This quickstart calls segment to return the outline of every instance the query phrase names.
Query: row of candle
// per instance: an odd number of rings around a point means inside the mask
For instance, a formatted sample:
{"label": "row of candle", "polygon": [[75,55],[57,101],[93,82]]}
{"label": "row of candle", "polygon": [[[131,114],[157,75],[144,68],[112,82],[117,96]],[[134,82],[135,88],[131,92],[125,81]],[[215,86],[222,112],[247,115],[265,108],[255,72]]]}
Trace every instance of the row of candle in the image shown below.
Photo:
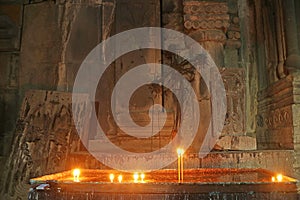
{"label": "row of candle", "polygon": [[[134,183],[138,183],[139,182],[144,183],[145,175],[144,173],[138,174],[140,173],[134,173],[133,175],[133,179]],[[80,169],[74,169],[73,172],[73,178],[74,182],[80,182],[79,178],[80,176]],[[109,177],[111,183],[113,183],[115,178],[115,175],[114,174],[110,174]],[[123,177],[124,176],[120,175],[119,174],[117,178],[119,183],[120,183],[123,181]]]}
{"label": "row of candle", "polygon": [[[136,183],[140,182],[144,183],[145,175],[146,174],[142,173],[139,175],[138,173],[134,173],[133,175],[133,179],[134,183]],[[109,179],[110,177],[110,182],[112,183],[114,182],[114,178],[115,178],[114,174],[110,174]],[[118,182],[121,183],[123,178],[122,175],[119,175],[118,178]]]}

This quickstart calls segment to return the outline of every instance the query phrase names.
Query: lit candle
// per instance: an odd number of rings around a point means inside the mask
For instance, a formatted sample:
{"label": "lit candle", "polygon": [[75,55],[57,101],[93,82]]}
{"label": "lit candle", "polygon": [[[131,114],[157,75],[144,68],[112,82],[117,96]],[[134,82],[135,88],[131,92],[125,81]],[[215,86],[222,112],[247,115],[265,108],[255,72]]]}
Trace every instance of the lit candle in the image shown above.
{"label": "lit candle", "polygon": [[122,179],[122,175],[119,175],[118,178],[119,183],[121,183],[123,178]]}
{"label": "lit candle", "polygon": [[74,182],[79,182],[80,170],[81,169],[74,169],[73,172]]}
{"label": "lit candle", "polygon": [[114,180],[114,174],[110,174],[109,179],[110,177],[111,184]]}
{"label": "lit candle", "polygon": [[272,180],[271,178],[272,182],[276,182],[274,181],[276,180],[274,176],[272,176]]}
{"label": "lit candle", "polygon": [[278,174],[277,177],[276,177],[278,182],[282,182],[283,178],[282,174]]}
{"label": "lit candle", "polygon": [[144,182],[145,176],[145,174],[143,172],[141,175],[141,181]]}
{"label": "lit candle", "polygon": [[182,148],[181,150],[181,180],[183,183],[183,169],[184,171],[183,158],[184,151]]}
{"label": "lit candle", "polygon": [[134,173],[133,177],[134,179],[135,184],[137,181],[138,183],[139,174],[138,173]]}
{"label": "lit candle", "polygon": [[183,158],[184,150],[180,148],[177,149],[178,159],[178,182],[182,182],[183,180]]}

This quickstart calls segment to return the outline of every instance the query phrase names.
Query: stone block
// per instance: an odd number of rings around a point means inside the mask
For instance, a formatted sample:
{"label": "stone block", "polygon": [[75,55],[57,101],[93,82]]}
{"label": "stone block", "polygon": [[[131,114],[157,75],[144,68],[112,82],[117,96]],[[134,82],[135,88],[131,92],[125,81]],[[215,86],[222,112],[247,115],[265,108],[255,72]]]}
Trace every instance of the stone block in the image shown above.
{"label": "stone block", "polygon": [[248,136],[223,136],[225,137],[221,137],[218,141],[217,144],[219,147],[220,148],[224,150],[256,150],[256,138]]}
{"label": "stone block", "polygon": [[238,51],[237,49],[225,48],[224,53],[225,54],[224,57],[224,62],[225,66],[235,68],[239,67],[238,66],[238,62],[239,58],[238,55]]}
{"label": "stone block", "polygon": [[292,107],[293,122],[293,126],[300,126],[300,104],[294,104]]}

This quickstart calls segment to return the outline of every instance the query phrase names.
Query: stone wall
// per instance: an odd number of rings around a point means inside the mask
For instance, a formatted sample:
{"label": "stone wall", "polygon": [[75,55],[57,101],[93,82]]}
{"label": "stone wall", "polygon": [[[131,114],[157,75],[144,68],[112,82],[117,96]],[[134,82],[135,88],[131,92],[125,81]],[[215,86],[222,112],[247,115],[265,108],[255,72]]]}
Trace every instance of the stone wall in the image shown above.
{"label": "stone wall", "polygon": [[300,8],[298,1],[253,1],[256,13],[256,27],[257,49],[258,77],[259,82],[257,125],[257,135],[258,149],[289,149],[294,150],[294,158],[293,169],[295,177],[300,177],[299,172],[299,136],[299,130],[298,126],[299,122],[299,115],[298,84],[300,64],[299,35],[299,19],[297,16]]}
{"label": "stone wall", "polygon": [[[77,71],[85,56],[101,41],[112,35],[128,29],[144,26],[161,26],[186,33],[200,43],[210,54],[218,66],[223,77],[227,93],[228,108],[223,133],[215,148],[215,152],[202,159],[195,156],[198,151],[209,123],[210,109],[210,96],[200,74],[191,71],[192,77],[190,81],[196,91],[203,117],[195,140],[186,161],[188,167],[260,167],[283,172],[291,176],[299,175],[299,116],[299,41],[299,1],[295,0],[288,1],[274,0],[267,1],[251,0],[213,0],[209,1],[195,0],[164,0],[162,6],[158,0],[145,1],[141,0],[103,1],[74,0],[70,1],[33,1],[5,0],[0,6],[0,24],[3,30],[0,35],[0,73],[6,75],[0,81],[0,143],[2,147],[0,157],[2,163],[8,156],[11,148],[10,141],[16,128],[13,149],[6,171],[4,191],[8,196],[15,197],[24,195],[28,186],[21,185],[31,177],[72,168],[75,164],[88,168],[106,168],[85,152],[76,136],[74,126],[71,121],[70,95],[64,92],[71,92]],[[146,50],[142,52],[134,52],[124,56],[111,65],[107,78],[98,88],[98,98],[91,101],[110,109],[109,96],[102,97],[101,93],[110,93],[117,80],[130,69],[148,60],[168,64],[181,69],[189,66],[181,65],[181,59],[165,52]],[[140,123],[147,123],[146,111],[154,103],[163,103],[172,110],[168,128],[163,135],[170,139],[176,130],[176,114],[175,101],[166,89],[151,87],[141,88],[142,95],[136,95],[137,103],[131,108],[136,118],[141,119]],[[132,150],[133,143],[125,144],[129,138],[116,127],[108,110],[98,113],[99,120],[104,122],[109,136],[115,143]],[[148,151],[161,147],[160,138],[156,138],[153,145]],[[32,89],[53,90],[57,92],[41,91],[28,91]],[[21,110],[19,121],[15,124],[19,110]],[[139,101],[141,96],[148,101]],[[244,152],[230,152],[237,149]],[[157,92],[155,99],[152,92]],[[24,97],[23,106],[19,108]],[[60,119],[65,124],[59,124]],[[97,134],[93,139],[99,139]],[[175,38],[166,38],[170,41]]]}
{"label": "stone wall", "polygon": [[[0,72],[1,76],[0,85],[0,144],[1,148],[0,153],[0,178],[4,169],[4,165],[10,153],[11,147],[11,143],[16,122],[19,105],[19,99],[18,92],[19,80],[20,58],[20,45],[22,25],[22,16],[23,6],[19,4],[11,4],[14,3],[19,3],[16,1],[2,1],[0,4],[0,25],[1,29],[0,38]],[[1,177],[0,186],[3,182],[3,179]]]}
{"label": "stone wall", "polygon": [[[73,163],[74,167],[69,165],[70,155],[75,152],[84,151],[75,127],[73,123],[72,112],[72,97],[71,93],[66,93],[36,90],[29,90],[26,94],[20,110],[20,115],[16,124],[16,130],[11,154],[6,165],[5,173],[2,180],[6,181],[1,185],[3,199],[13,199],[18,198],[25,199],[29,188],[28,183],[30,178],[62,171],[76,167],[78,163]],[[84,115],[81,121],[85,125],[89,126],[89,116]],[[83,107],[82,103],[78,102],[78,107]],[[84,95],[81,96],[85,99]]]}

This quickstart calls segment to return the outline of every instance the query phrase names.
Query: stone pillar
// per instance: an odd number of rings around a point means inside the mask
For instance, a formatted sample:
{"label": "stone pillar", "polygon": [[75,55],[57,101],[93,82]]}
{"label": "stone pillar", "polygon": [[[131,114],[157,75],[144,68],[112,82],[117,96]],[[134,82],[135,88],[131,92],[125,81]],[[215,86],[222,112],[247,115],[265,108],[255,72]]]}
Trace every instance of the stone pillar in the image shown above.
{"label": "stone pillar", "polygon": [[291,1],[283,1],[284,17],[285,31],[286,35],[287,53],[286,65],[290,71],[299,70],[300,68],[300,53],[298,44],[297,29],[297,22],[296,15],[295,4],[294,0],[289,0]]}
{"label": "stone pillar", "polygon": [[228,7],[226,3],[214,2],[208,2],[184,1],[184,26],[188,34],[202,45],[210,54],[218,67],[224,67],[224,56],[223,52],[226,39],[226,35],[225,34],[226,30],[229,26],[229,22]]}

